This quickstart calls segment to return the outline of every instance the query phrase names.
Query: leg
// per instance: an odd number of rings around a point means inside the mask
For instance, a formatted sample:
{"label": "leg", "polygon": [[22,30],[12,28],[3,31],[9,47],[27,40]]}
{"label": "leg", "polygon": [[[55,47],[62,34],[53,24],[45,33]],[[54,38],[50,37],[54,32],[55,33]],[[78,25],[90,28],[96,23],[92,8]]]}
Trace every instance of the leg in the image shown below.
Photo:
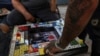
{"label": "leg", "polygon": [[14,10],[15,11],[13,11],[1,22],[0,27],[0,56],[9,56],[7,55],[9,51],[9,46],[10,42],[9,38],[8,34],[9,36],[9,30],[10,28],[9,27],[16,25],[25,24],[26,22],[26,21],[22,15],[18,12]]}
{"label": "leg", "polygon": [[89,30],[89,34],[90,38],[92,41],[92,46],[91,51],[92,49],[91,53],[91,56],[100,56],[100,34],[99,30],[97,31],[92,27],[90,25]]}
{"label": "leg", "polygon": [[18,11],[14,10],[9,14],[8,14],[6,18],[2,21],[0,25],[0,29],[5,33],[7,33],[9,30],[9,26],[20,25],[21,24],[25,24],[26,22],[26,21],[22,14],[21,15]]}
{"label": "leg", "polygon": [[[91,53],[91,56],[100,56],[100,37],[97,37],[98,39],[94,39],[94,40],[92,40],[92,53]],[[96,37],[96,36],[95,36]]]}
{"label": "leg", "polygon": [[5,33],[9,32],[10,27],[14,27],[12,26],[17,25],[26,24],[26,21],[23,15],[18,12],[19,11],[14,10],[8,15],[7,16],[1,23],[0,26],[0,56],[8,56],[9,48],[10,40],[8,40],[8,36],[6,35],[9,35]]}
{"label": "leg", "polygon": [[90,36],[92,40],[92,51],[91,56],[100,56],[100,36],[94,35],[94,33]]}
{"label": "leg", "polygon": [[0,56],[8,56],[9,50],[10,40],[10,38],[9,34],[2,33],[2,31],[0,31]]}

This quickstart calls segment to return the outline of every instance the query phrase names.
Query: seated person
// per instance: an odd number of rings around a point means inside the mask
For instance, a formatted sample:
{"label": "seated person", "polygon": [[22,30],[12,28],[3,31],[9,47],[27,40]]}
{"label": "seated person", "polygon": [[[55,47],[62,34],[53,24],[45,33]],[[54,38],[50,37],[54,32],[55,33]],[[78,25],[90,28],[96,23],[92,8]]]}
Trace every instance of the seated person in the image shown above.
{"label": "seated person", "polygon": [[56,9],[56,0],[49,0],[51,1],[45,0],[38,0],[40,1],[34,0],[29,0],[24,2],[20,2],[20,0],[12,0],[12,3],[15,9],[8,15],[6,20],[5,20],[0,24],[0,28],[3,32],[7,33],[9,29],[10,25],[11,26],[17,25],[26,24],[27,21],[32,22],[36,22],[34,21],[39,20],[43,22],[48,21],[56,20],[60,18],[57,18],[56,13],[55,15]]}
{"label": "seated person", "polygon": [[[29,0],[24,2],[20,2],[20,0],[12,0],[13,7],[15,8],[15,9],[11,11],[11,13],[7,15],[6,19],[1,22],[0,25],[0,56],[5,56],[4,52],[5,54],[5,51],[3,51],[5,48],[5,46],[9,47],[5,44],[4,45],[5,42],[6,41],[8,43],[10,42],[7,41],[6,40],[7,40],[8,36],[7,34],[9,31],[10,27],[12,27],[16,25],[26,24],[27,21],[32,22],[36,22],[34,21],[39,20],[43,22],[48,21],[50,21],[60,19],[56,16],[55,11],[56,13],[56,0],[49,0],[51,1],[45,0]],[[4,38],[5,40],[4,42]],[[1,45],[2,43],[3,45]]]}

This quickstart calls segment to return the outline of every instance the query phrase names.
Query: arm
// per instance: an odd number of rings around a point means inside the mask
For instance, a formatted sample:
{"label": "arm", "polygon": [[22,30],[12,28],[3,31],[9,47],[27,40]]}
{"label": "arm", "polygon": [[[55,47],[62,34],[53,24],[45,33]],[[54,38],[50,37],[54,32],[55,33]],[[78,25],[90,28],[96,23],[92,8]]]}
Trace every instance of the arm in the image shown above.
{"label": "arm", "polygon": [[18,11],[21,12],[24,17],[25,17],[27,21],[32,21],[33,19],[31,18],[34,18],[24,7],[21,3],[20,1],[22,0],[12,0],[13,7]]}
{"label": "arm", "polygon": [[56,6],[56,0],[51,0],[50,3],[51,10],[52,12],[56,12],[57,7]]}
{"label": "arm", "polygon": [[62,35],[61,39],[60,39],[58,44],[61,48],[65,48],[72,40],[80,34],[85,27],[89,21],[98,4],[98,0],[70,0],[70,1],[66,15],[65,20],[65,24],[63,30],[64,28]]}
{"label": "arm", "polygon": [[45,48],[44,52],[51,56],[52,56],[57,52],[61,52],[65,47],[66,49],[66,45],[67,47],[69,43],[79,35],[88,23],[93,13],[96,9],[98,4],[98,0],[70,0],[70,4],[69,2],[67,13],[66,11],[65,23],[62,34],[61,39],[60,37],[59,41],[51,41]]}

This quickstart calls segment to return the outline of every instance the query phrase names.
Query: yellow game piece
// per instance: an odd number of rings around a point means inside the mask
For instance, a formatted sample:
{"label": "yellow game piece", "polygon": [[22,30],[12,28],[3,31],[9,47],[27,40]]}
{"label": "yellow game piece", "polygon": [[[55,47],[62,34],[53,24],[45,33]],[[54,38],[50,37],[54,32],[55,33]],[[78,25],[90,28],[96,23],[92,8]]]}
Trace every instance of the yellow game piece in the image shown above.
{"label": "yellow game piece", "polygon": [[44,48],[39,48],[39,55],[44,55]]}
{"label": "yellow game piece", "polygon": [[79,44],[83,44],[83,41],[84,40],[80,39],[78,40]]}
{"label": "yellow game piece", "polygon": [[14,56],[19,56],[20,54],[20,50],[18,49],[14,51]]}

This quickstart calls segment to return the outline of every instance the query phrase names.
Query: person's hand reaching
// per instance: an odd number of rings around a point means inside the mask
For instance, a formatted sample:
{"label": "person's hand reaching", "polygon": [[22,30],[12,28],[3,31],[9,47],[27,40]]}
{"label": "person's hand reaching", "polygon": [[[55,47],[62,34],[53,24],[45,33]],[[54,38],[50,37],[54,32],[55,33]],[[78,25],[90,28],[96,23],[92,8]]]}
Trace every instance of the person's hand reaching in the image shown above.
{"label": "person's hand reaching", "polygon": [[48,56],[54,56],[55,53],[63,51],[61,49],[57,48],[55,44],[57,42],[55,41],[51,41],[45,48],[45,50],[44,50],[47,55]]}
{"label": "person's hand reaching", "polygon": [[28,13],[24,14],[24,16],[26,20],[26,21],[33,22],[35,21],[35,17],[30,14],[31,13]]}

